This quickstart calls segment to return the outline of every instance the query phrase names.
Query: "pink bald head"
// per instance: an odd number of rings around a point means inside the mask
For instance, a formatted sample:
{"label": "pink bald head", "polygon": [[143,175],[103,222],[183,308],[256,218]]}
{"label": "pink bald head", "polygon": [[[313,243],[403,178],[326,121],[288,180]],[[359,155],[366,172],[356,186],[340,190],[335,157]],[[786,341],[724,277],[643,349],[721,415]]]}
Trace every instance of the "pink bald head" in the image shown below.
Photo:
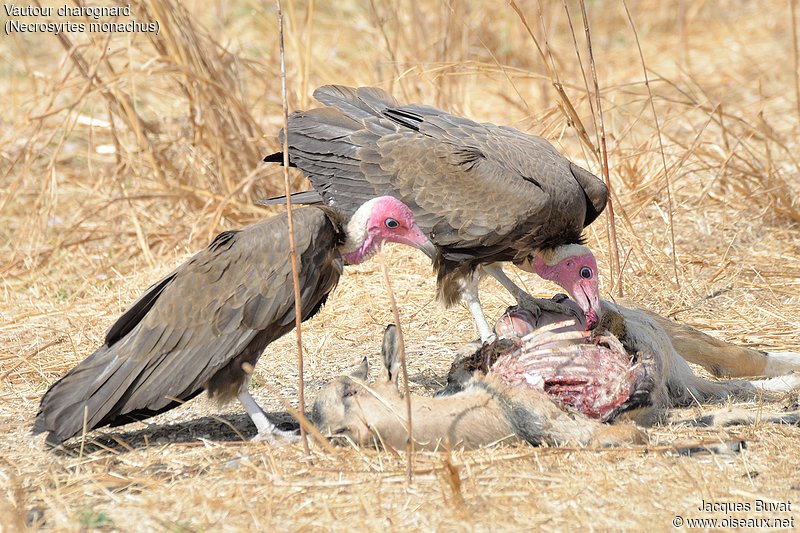
{"label": "pink bald head", "polygon": [[[543,278],[554,282],[565,289],[582,310],[585,316],[586,329],[593,329],[598,323],[600,309],[598,280],[596,260],[590,250],[584,246],[575,244],[560,247],[550,252],[535,255],[531,270]],[[521,267],[527,270],[526,266],[531,266],[529,262]]]}
{"label": "pink bald head", "polygon": [[348,240],[353,239],[357,248],[353,251],[342,255],[348,264],[358,264],[368,259],[377,252],[383,242],[394,242],[408,245],[422,250],[432,258],[435,254],[435,249],[429,239],[417,225],[412,211],[402,202],[394,197],[384,196],[372,200],[364,204],[353,216],[348,224]]}

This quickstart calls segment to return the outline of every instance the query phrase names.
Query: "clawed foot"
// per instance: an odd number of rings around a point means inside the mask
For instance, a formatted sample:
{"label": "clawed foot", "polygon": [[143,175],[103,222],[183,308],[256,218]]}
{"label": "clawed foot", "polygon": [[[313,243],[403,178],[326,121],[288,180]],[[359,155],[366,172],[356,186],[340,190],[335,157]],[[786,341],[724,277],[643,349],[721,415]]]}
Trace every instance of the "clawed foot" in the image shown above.
{"label": "clawed foot", "polygon": [[520,293],[517,297],[517,302],[518,306],[530,312],[537,321],[543,312],[554,313],[565,315],[573,317],[583,324],[585,319],[580,312],[561,302],[566,300],[556,301],[553,299],[543,299],[535,298],[525,293]]}
{"label": "clawed foot", "polygon": [[486,337],[481,339],[481,344],[483,345],[490,344],[494,343],[497,339],[498,338],[496,334],[492,333]]}
{"label": "clawed foot", "polygon": [[281,430],[276,427],[271,430],[273,431],[264,432],[260,432],[250,440],[253,442],[265,442],[277,446],[299,442],[300,438],[300,434],[299,431],[287,431]]}

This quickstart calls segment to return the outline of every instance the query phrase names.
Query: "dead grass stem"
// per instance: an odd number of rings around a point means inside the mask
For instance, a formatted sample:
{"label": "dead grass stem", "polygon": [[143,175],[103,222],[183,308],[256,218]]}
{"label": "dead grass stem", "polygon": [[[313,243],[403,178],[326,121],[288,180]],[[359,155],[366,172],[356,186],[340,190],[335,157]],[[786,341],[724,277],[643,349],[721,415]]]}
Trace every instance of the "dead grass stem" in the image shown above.
{"label": "dead grass stem", "polygon": [[[288,143],[288,134],[284,135],[282,148],[283,158],[284,191],[286,203],[288,226],[288,234],[294,298],[295,320],[295,332],[297,348],[298,388],[298,404],[300,413],[305,413],[304,384],[304,367],[302,335],[303,310],[299,277],[297,256],[295,246],[292,210],[291,190],[289,172],[290,165]],[[283,14],[280,0],[276,0],[280,55],[281,87],[283,119],[283,131],[288,132],[288,125],[289,117],[284,44]],[[301,439],[305,452],[310,456],[305,424],[300,424]]]}

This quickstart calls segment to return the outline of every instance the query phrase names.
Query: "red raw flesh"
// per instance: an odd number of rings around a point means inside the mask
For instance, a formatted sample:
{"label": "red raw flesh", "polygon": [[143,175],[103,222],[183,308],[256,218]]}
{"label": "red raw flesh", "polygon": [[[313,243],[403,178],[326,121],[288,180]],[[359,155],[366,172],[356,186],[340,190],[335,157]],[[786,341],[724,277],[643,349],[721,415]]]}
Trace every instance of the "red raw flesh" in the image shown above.
{"label": "red raw flesh", "polygon": [[[634,390],[638,365],[632,365],[630,357],[616,339],[600,339],[593,342],[572,341],[555,347],[522,345],[519,349],[499,357],[491,371],[512,386],[527,386],[542,389],[559,402],[576,409],[590,417],[605,420],[621,405],[629,399]],[[535,350],[545,353],[531,354]]]}

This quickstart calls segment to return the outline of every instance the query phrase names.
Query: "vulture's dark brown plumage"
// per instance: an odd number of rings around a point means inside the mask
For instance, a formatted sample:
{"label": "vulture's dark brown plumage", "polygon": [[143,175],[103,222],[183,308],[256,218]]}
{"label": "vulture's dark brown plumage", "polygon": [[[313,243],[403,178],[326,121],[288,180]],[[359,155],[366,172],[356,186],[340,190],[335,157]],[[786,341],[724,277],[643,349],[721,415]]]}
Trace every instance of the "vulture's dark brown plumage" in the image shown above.
{"label": "vulture's dark brown plumage", "polygon": [[[325,86],[315,90],[314,97],[328,107],[296,112],[290,116],[288,141],[291,164],[300,168],[312,183],[317,194],[301,193],[295,197],[297,201],[322,201],[349,216],[363,202],[378,195],[394,195],[411,208],[418,224],[438,248],[437,264],[442,295],[449,304],[459,299],[458,280],[470,274],[478,265],[501,261],[522,261],[537,251],[580,242],[583,229],[598,217],[606,205],[607,188],[597,177],[566,159],[546,140],[508,127],[479,123],[424,105],[401,105],[391,96],[378,88]],[[264,160],[280,163],[283,155],[275,153]]]}
{"label": "vulture's dark brown plumage", "polygon": [[[246,380],[243,363],[254,365],[266,346],[292,329],[295,321],[294,298],[289,252],[287,219],[284,213],[236,231],[227,231],[217,236],[211,244],[152,287],[125,312],[107,332],[104,345],[53,385],[44,396],[33,429],[35,433],[49,432],[48,442],[59,443],[82,432],[86,412],[86,429],[118,425],[146,418],[170,409],[206,390],[222,399],[235,397]],[[342,258],[337,248],[345,239],[341,217],[327,208],[309,207],[294,210],[295,241],[298,258],[303,318],[307,319],[317,312],[337,283],[342,271]]]}

